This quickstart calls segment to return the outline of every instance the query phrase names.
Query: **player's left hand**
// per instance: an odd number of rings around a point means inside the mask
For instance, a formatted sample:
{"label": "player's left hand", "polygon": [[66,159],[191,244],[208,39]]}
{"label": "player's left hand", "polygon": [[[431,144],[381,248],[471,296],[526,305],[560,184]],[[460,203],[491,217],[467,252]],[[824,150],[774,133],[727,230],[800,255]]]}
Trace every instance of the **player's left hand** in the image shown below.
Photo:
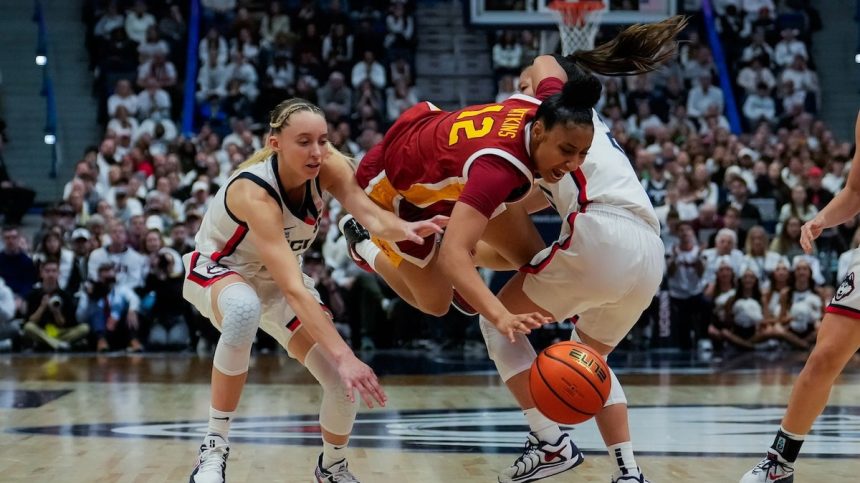
{"label": "player's left hand", "polygon": [[526,335],[530,334],[531,330],[539,328],[543,325],[552,322],[552,318],[543,315],[537,312],[522,314],[506,314],[498,320],[492,322],[497,330],[507,337],[511,343],[516,343],[516,333]]}
{"label": "player's left hand", "polygon": [[390,235],[386,233],[380,234],[381,238],[393,241],[398,241],[407,240],[419,244],[423,244],[426,237],[430,235],[443,233],[444,229],[447,225],[449,220],[449,216],[437,215],[429,220],[425,220],[414,222],[409,222],[403,221],[394,229]]}
{"label": "player's left hand", "polygon": [[820,236],[823,230],[823,223],[817,216],[805,224],[801,228],[800,244],[805,253],[811,254],[814,247],[813,241]]}

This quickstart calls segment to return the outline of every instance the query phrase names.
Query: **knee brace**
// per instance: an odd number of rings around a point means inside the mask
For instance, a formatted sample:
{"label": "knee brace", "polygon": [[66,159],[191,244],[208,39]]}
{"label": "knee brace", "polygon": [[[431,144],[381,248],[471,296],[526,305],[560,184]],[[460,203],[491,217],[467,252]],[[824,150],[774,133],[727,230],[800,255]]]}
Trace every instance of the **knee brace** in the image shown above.
{"label": "knee brace", "polygon": [[236,282],[222,289],[217,300],[218,307],[222,315],[221,328],[221,333],[214,356],[214,367],[225,375],[232,376],[246,373],[249,366],[250,352],[260,320],[261,308],[258,296],[248,284]]}
{"label": "knee brace", "polygon": [[527,338],[521,334],[515,334],[516,342],[512,343],[487,320],[482,315],[478,321],[485,341],[490,359],[493,360],[503,381],[507,381],[514,376],[529,369],[536,358],[536,353]]}
{"label": "knee brace", "polygon": [[319,422],[322,428],[336,435],[349,435],[352,430],[360,402],[360,397],[356,394],[355,403],[348,401],[346,388],[343,384],[333,364],[325,358],[324,352],[320,350],[318,345],[313,345],[305,357],[304,365],[317,380],[323,388],[323,394],[319,417]]}
{"label": "knee brace", "polygon": [[613,370],[609,368],[611,383],[611,389],[604,406],[605,407],[617,404],[628,404],[624,390]]}

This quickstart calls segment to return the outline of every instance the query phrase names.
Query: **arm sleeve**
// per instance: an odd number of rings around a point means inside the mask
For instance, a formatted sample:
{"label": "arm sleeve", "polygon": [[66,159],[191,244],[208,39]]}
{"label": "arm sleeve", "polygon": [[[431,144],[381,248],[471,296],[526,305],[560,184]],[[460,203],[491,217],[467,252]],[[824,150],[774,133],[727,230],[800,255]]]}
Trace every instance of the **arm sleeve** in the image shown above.
{"label": "arm sleeve", "polygon": [[543,101],[555,94],[561,92],[564,84],[561,79],[554,77],[549,77],[540,81],[540,82],[535,90],[535,97],[540,100]]}
{"label": "arm sleeve", "polygon": [[481,156],[474,161],[468,172],[468,179],[458,201],[466,203],[477,210],[489,219],[497,207],[506,201],[515,193],[524,188],[528,188],[530,183],[529,179],[512,165],[506,161],[494,156]]}

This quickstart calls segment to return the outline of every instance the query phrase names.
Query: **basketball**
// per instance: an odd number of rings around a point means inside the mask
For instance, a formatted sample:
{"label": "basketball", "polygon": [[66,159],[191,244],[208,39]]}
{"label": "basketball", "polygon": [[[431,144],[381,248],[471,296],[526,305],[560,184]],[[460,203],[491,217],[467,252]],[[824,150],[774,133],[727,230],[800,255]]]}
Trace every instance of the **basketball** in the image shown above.
{"label": "basketball", "polygon": [[563,424],[577,424],[588,420],[603,408],[611,388],[611,381],[608,365],[602,356],[586,345],[578,342],[566,341],[552,345],[540,353],[532,365],[529,378],[530,390],[538,410],[551,420]]}

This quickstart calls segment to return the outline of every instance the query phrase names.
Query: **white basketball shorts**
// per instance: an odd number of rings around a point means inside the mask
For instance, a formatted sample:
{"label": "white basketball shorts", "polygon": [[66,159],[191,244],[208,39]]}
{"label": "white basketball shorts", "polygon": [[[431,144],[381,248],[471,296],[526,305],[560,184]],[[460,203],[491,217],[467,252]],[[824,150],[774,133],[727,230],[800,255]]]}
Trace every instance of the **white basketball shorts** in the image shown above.
{"label": "white basketball shorts", "polygon": [[[198,252],[193,252],[182,257],[186,271],[186,275],[183,286],[183,295],[202,315],[206,317],[216,326],[212,309],[211,287],[218,280],[232,274],[239,274],[255,290],[261,302],[261,318],[260,327],[277,341],[286,350],[292,335],[301,328],[301,322],[287,302],[282,292],[275,282],[268,277],[245,276],[225,266],[212,261]],[[311,278],[303,273],[303,284],[327,313],[328,309],[324,306]]]}
{"label": "white basketball shorts", "polygon": [[831,313],[842,315],[856,319],[860,319],[860,295],[856,286],[857,282],[856,278],[860,273],[860,249],[855,249],[853,253],[851,265],[846,276],[837,288],[833,298],[825,311]]}
{"label": "white basketball shorts", "polygon": [[650,305],[664,274],[664,246],[654,228],[628,210],[598,203],[591,203],[583,211],[569,214],[563,222],[569,224],[568,234],[534,256],[530,264],[519,270],[526,273],[523,285],[524,293],[535,303],[552,314],[558,321],[576,317],[576,330],[589,336],[604,344],[614,347],[624,338],[646,308]]}

